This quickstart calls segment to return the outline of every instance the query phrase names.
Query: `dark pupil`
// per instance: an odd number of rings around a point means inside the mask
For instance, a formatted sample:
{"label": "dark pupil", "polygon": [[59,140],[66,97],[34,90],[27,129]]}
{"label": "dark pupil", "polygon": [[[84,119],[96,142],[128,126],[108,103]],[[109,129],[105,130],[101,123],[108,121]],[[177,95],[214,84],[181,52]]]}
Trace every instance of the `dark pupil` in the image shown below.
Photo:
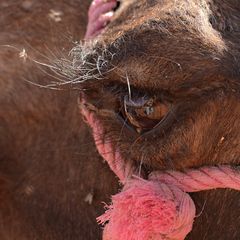
{"label": "dark pupil", "polygon": [[152,110],[147,110],[150,108],[148,107],[137,108],[131,107],[127,107],[126,110],[126,114],[128,118],[128,119],[131,123],[137,127],[144,129],[150,129],[154,127],[159,121],[160,120],[155,120],[148,118],[148,112]]}
{"label": "dark pupil", "polygon": [[163,117],[161,112],[155,112],[158,111],[159,107],[156,107],[153,105],[154,103],[153,99],[145,98],[147,97],[142,97],[134,99],[130,99],[126,96],[124,99],[124,114],[130,124],[136,127],[137,131],[140,132],[145,130],[145,131],[153,128],[159,123],[162,118]]}

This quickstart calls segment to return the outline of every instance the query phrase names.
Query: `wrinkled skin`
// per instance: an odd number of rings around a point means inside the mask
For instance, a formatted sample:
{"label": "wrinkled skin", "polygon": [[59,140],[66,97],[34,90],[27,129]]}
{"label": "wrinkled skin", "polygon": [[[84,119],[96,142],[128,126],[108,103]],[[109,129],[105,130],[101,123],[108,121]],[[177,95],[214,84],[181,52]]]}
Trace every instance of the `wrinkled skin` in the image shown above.
{"label": "wrinkled skin", "polygon": [[[111,22],[95,41],[84,44],[82,51],[88,52],[83,62],[77,64],[98,67],[95,74],[101,73],[101,80],[91,79],[83,83],[77,83],[73,86],[84,91],[87,101],[99,110],[98,117],[102,121],[105,131],[103,138],[110,138],[115,147],[119,148],[126,161],[131,161],[137,168],[141,167],[146,176],[151,170],[166,169],[181,169],[206,165],[225,164],[240,165],[240,148],[239,61],[240,56],[239,41],[240,11],[238,1],[167,1],[125,0],[115,14]],[[103,211],[101,201],[108,201],[110,195],[116,192],[118,188],[116,179],[97,153],[88,129],[81,119],[77,104],[78,91],[56,91],[38,88],[27,83],[24,79],[43,84],[50,83],[54,79],[30,61],[25,62],[18,58],[18,53],[10,48],[0,48],[0,68],[2,73],[0,77],[0,150],[1,212],[0,219],[0,239],[85,239],[101,239],[99,230],[94,219]],[[0,1],[5,10],[1,17],[1,27],[0,44],[14,45],[20,48],[28,46],[27,52],[31,52],[34,59],[44,60],[37,50],[46,55],[58,45],[58,52],[70,47],[69,34],[75,39],[83,38],[85,30],[88,1],[72,1],[67,3],[51,1],[43,4],[40,0],[35,6],[36,11],[20,7],[18,1],[11,3]],[[214,239],[239,239],[240,233],[239,192],[227,190],[217,190],[192,194],[199,214],[187,239],[191,240]],[[141,94],[156,97],[169,107],[169,113],[165,121],[152,130],[140,133],[129,123],[119,117],[119,109],[122,109],[124,97],[129,95],[129,83],[133,96]],[[46,16],[49,11],[56,8],[66,13],[59,22],[49,20]],[[94,196],[91,204],[85,201],[90,192]],[[99,55],[104,61],[96,63]],[[76,75],[85,73],[74,71]],[[74,57],[81,59],[76,52]],[[16,14],[10,15],[16,8]],[[80,3],[81,11],[77,8]]]}

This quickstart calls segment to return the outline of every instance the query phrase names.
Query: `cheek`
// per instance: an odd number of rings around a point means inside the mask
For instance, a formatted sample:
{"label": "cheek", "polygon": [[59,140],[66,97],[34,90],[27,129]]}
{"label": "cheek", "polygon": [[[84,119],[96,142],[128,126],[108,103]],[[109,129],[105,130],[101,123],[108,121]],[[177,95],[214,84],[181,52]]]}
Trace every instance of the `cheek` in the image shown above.
{"label": "cheek", "polygon": [[[172,133],[172,135],[166,136],[158,135],[157,133],[153,133],[147,137],[139,135],[134,129],[125,124],[126,122],[119,121],[115,118],[102,118],[97,115],[98,123],[99,125],[94,127],[93,135],[95,136],[95,141],[97,145],[100,143],[104,142],[105,144],[109,143],[105,150],[101,150],[101,155],[107,156],[102,152],[108,152],[109,157],[113,151],[114,155],[116,151],[120,152],[122,157],[133,164],[136,164],[137,168],[144,166],[149,169],[153,170],[157,170],[170,167],[177,166],[184,163],[181,159],[189,159],[191,154],[190,146],[185,143],[188,142],[188,135],[182,136],[178,133]],[[177,138],[174,136],[178,136]]]}

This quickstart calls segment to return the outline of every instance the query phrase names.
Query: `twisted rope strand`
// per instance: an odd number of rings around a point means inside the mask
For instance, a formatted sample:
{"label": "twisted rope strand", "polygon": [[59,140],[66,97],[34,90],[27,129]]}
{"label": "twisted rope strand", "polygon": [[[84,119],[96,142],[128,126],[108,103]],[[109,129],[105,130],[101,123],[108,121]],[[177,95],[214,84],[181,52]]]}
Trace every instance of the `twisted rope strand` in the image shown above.
{"label": "twisted rope strand", "polygon": [[93,131],[93,135],[97,149],[102,156],[108,163],[113,172],[117,175],[124,186],[123,191],[112,197],[112,205],[109,206],[105,213],[97,219],[99,223],[104,224],[108,223],[105,227],[103,240],[164,240],[168,239],[183,240],[192,229],[193,224],[196,212],[196,207],[188,192],[195,192],[220,188],[228,188],[240,191],[240,169],[229,166],[205,166],[198,169],[187,169],[183,172],[171,170],[153,172],[148,176],[148,180],[145,180],[140,177],[134,177],[136,170],[129,161],[124,160],[118,150],[114,149],[110,139],[104,137],[104,130],[94,111],[89,110],[85,104],[84,97],[81,100],[81,112],[87,122]]}
{"label": "twisted rope strand", "polygon": [[160,171],[152,172],[149,177],[149,180],[156,181],[177,186],[177,187],[186,192],[196,192],[205,190],[209,190],[219,188],[230,188],[236,190],[240,190],[240,171],[236,168],[226,165],[224,166],[220,166],[202,167],[198,169],[188,169],[183,172],[171,171],[169,170],[164,172]]}
{"label": "twisted rope strand", "polygon": [[92,111],[88,110],[88,109],[85,104],[85,100],[83,97],[81,100],[80,107],[81,113],[84,117],[84,119],[92,129],[93,133],[92,131],[93,136],[97,149],[102,157],[107,161],[109,166],[111,169],[118,177],[122,183],[125,183],[127,179],[129,179],[133,174],[133,169],[134,169],[131,163],[129,162],[125,162],[117,149],[114,152],[112,144],[110,140],[105,138],[105,142],[103,138],[104,134],[104,131],[102,125],[99,120],[95,117],[95,113]]}

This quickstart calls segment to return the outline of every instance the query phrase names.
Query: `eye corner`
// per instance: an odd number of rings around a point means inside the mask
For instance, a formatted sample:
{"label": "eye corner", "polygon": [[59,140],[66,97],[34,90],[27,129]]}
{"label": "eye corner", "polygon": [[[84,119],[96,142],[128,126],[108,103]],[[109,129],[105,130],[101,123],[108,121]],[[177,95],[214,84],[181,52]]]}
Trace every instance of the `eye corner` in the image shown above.
{"label": "eye corner", "polygon": [[167,114],[169,110],[170,105],[163,101],[159,99],[155,96],[151,97],[145,94],[146,95],[135,96],[137,95],[133,96],[125,95],[122,99],[121,104],[121,108],[119,111],[125,120],[126,123],[135,129],[136,132],[140,134],[151,130],[155,128]]}

